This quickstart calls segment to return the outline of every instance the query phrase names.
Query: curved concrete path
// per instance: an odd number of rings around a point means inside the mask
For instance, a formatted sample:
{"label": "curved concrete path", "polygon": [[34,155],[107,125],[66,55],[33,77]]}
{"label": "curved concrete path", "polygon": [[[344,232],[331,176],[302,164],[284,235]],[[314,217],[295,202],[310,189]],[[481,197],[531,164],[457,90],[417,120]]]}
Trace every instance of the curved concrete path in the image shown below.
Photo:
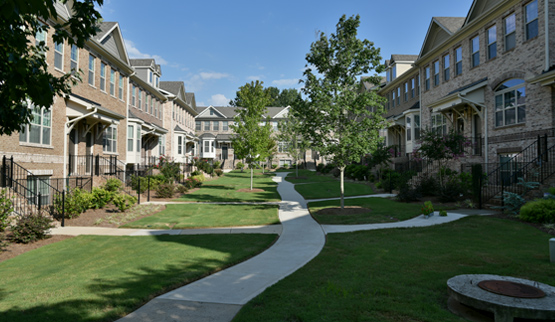
{"label": "curved concrete path", "polygon": [[136,311],[119,320],[123,322],[136,321],[230,321],[237,313],[242,306],[269,287],[306,264],[320,252],[325,242],[325,235],[320,225],[312,219],[307,209],[305,201],[295,190],[292,184],[283,180],[287,173],[277,173],[273,180],[279,183],[278,190],[283,200],[280,204],[279,215],[282,225],[282,232],[277,242],[271,247],[259,255],[237,265],[157,297]]}

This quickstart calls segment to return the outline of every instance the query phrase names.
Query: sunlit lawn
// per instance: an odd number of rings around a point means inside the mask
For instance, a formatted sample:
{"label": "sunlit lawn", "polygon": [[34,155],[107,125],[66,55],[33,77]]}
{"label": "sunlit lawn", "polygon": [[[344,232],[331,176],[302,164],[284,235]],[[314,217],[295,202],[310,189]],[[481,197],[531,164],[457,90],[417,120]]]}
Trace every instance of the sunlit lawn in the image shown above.
{"label": "sunlit lawn", "polygon": [[253,202],[276,201],[281,201],[280,197],[277,191],[277,183],[272,181],[273,173],[268,173],[262,174],[262,170],[255,170],[253,178],[253,189],[262,189],[262,192],[240,192],[237,190],[246,189],[250,189],[250,171],[245,170],[242,174],[239,170],[235,170],[216,179],[204,182],[200,189],[184,196],[178,200],[184,201],[207,202]]}
{"label": "sunlit lawn", "polygon": [[395,229],[339,234],[329,234],[324,249],[317,257],[302,268],[265,291],[242,308],[234,322],[259,321],[389,321],[401,322],[410,321],[465,321],[449,311],[447,307],[448,296],[446,283],[449,278],[462,274],[493,274],[525,278],[555,286],[554,266],[549,262],[548,241],[551,236],[525,224],[496,218],[472,216],[447,224],[424,228]]}
{"label": "sunlit lawn", "polygon": [[24,322],[49,321],[63,322],[86,321],[112,321],[133,311],[150,299],[167,291],[244,260],[266,249],[276,239],[276,235],[243,235],[162,236],[130,237],[81,236],[45,246],[0,263],[0,320]]}
{"label": "sunlit lawn", "polygon": [[[304,184],[296,184],[295,187],[296,191],[300,193],[305,199],[318,199],[340,197],[340,181],[332,181],[330,182],[323,182]],[[345,196],[349,196],[368,195],[375,193],[370,186],[363,184],[349,182],[345,182],[344,185],[345,190],[344,193]]]}
{"label": "sunlit lawn", "polygon": [[327,182],[331,181],[338,182],[338,180],[331,176],[322,175],[314,171],[307,170],[301,169],[299,171],[299,175],[297,178],[296,174],[295,169],[290,170],[292,171],[285,179],[285,180],[295,184],[300,183],[310,183],[323,182]]}
{"label": "sunlit lawn", "polygon": [[140,219],[122,226],[124,228],[146,228],[169,229],[198,228],[264,225],[279,224],[278,209],[278,205],[224,205],[202,204],[196,203],[194,204],[168,204],[165,210],[151,216]]}

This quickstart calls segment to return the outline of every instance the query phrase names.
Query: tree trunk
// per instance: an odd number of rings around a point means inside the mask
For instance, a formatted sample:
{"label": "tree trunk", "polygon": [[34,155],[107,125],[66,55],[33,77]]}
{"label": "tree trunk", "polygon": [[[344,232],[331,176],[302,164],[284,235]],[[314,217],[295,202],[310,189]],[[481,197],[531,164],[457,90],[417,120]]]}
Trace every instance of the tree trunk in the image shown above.
{"label": "tree trunk", "polygon": [[342,211],[344,208],[344,174],[345,166],[341,166],[343,167],[339,167],[340,173],[340,204]]}
{"label": "tree trunk", "polygon": [[253,169],[251,165],[251,179],[250,186],[250,190],[253,190]]}
{"label": "tree trunk", "polygon": [[296,163],[296,177],[298,178],[299,177],[298,168],[298,160]]}

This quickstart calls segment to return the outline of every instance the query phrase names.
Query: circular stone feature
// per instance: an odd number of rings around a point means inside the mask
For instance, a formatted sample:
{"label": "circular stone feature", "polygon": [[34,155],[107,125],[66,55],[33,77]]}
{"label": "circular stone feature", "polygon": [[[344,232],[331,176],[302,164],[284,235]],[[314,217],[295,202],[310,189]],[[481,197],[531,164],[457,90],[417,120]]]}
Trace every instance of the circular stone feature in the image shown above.
{"label": "circular stone feature", "polygon": [[499,280],[485,280],[478,283],[478,286],[483,289],[490,292],[502,295],[519,298],[541,298],[547,295],[540,289],[533,286],[515,282]]}

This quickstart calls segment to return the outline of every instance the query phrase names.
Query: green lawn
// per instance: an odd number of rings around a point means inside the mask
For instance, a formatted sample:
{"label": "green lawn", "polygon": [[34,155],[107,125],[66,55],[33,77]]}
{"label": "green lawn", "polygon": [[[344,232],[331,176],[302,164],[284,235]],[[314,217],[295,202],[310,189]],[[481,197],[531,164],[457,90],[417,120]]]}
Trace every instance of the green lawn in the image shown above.
{"label": "green lawn", "polygon": [[472,216],[448,224],[424,228],[396,229],[328,235],[326,245],[322,252],[304,267],[268,289],[243,307],[233,322],[260,321],[432,321],[465,321],[450,312],[447,307],[447,279],[462,274],[491,274],[506,275],[529,279],[555,286],[554,265],[549,263],[548,242],[551,236],[525,224],[496,218]]}
{"label": "green lawn", "polygon": [[145,228],[168,229],[198,228],[261,225],[279,224],[278,205],[224,205],[202,204],[194,203],[196,204],[171,204],[167,205],[166,209],[158,213],[121,226],[123,228]]}
{"label": "green lawn", "polygon": [[[304,184],[299,184],[295,185],[295,190],[301,194],[305,199],[318,199],[340,197],[340,181],[333,181],[331,182],[323,182]],[[344,183],[345,192],[345,196],[369,195],[375,193],[370,186],[363,184],[354,183],[348,182]]]}
{"label": "green lawn", "polygon": [[295,184],[300,183],[306,183],[327,182],[331,181],[335,182],[339,182],[331,176],[326,176],[316,173],[318,172],[307,170],[299,170],[299,177],[296,177],[296,173],[294,168],[291,173],[285,178],[285,180]]}
{"label": "green lawn", "polygon": [[392,222],[408,220],[421,214],[421,204],[417,204],[403,203],[388,199],[370,197],[372,198],[350,199],[345,200],[345,206],[356,206],[368,208],[368,213],[347,215],[337,213],[333,214],[323,214],[322,210],[328,208],[333,208],[340,207],[340,201],[336,200],[316,202],[312,202],[308,204],[309,210],[314,218],[321,224],[364,224]]}
{"label": "green lawn", "polygon": [[78,321],[112,321],[133,311],[150,299],[177,287],[244,260],[266,249],[276,239],[276,235],[257,235],[243,234],[237,235],[166,236],[130,237],[81,236],[45,246],[0,263],[0,314],[2,321],[34,322],[39,321],[73,322]]}
{"label": "green lawn", "polygon": [[204,182],[202,186],[199,190],[183,196],[179,200],[183,201],[206,202],[253,202],[276,201],[281,201],[280,197],[277,191],[277,183],[272,181],[273,173],[268,173],[262,174],[262,170],[255,170],[253,189],[263,189],[263,192],[239,192],[236,190],[245,189],[250,189],[250,171],[242,172],[235,170],[217,179]]}

